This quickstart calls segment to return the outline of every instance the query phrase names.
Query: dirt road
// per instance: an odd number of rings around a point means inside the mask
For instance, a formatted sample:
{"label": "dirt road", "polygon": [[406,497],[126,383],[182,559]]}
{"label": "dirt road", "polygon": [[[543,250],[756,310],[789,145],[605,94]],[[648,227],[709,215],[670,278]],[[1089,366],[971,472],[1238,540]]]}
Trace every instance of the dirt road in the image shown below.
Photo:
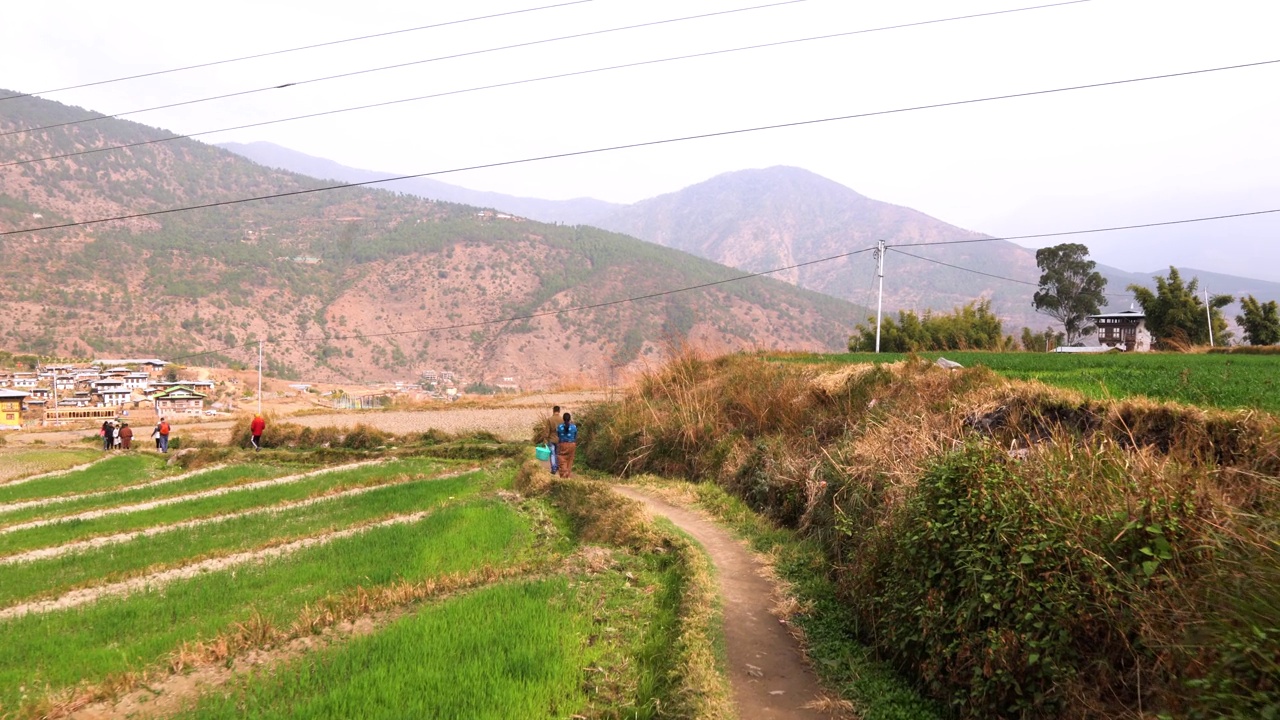
{"label": "dirt road", "polygon": [[[579,391],[565,393],[496,397],[453,404],[445,403],[412,410],[354,410],[317,413],[312,408],[301,414],[275,416],[279,421],[295,423],[311,427],[334,426],[346,429],[362,423],[393,434],[439,430],[450,434],[488,431],[505,441],[519,442],[530,439],[534,422],[548,414],[553,405],[562,405],[566,410],[576,413],[593,403],[607,398],[607,393],[600,391]],[[73,445],[89,447],[84,438],[97,439],[97,427],[86,426],[78,429],[42,429],[9,433],[4,436],[11,444],[24,445],[39,441],[47,445]],[[172,423],[174,436],[186,439],[208,439],[217,442],[228,442],[235,420],[220,416],[216,418],[175,419]],[[144,450],[152,446],[150,426],[136,428],[135,445]],[[266,411],[270,418],[273,408],[268,403]]]}
{"label": "dirt road", "polygon": [[761,563],[725,529],[691,511],[678,507],[629,487],[613,486],[616,492],[641,502],[651,514],[664,516],[700,543],[706,550],[717,570],[724,610],[726,646],[735,705],[740,718],[755,720],[809,720],[837,718],[803,706],[825,695],[804,659],[797,642],[770,610],[774,587],[761,573]]}

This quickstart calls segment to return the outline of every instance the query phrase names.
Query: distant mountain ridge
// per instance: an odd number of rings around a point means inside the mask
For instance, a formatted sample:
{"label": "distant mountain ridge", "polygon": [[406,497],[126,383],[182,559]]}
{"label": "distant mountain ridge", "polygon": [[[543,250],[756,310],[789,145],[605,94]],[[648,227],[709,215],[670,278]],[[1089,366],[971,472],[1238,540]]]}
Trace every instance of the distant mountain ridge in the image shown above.
{"label": "distant mountain ridge", "polygon": [[[89,111],[34,97],[17,97],[0,104],[0,132],[96,119],[22,134],[20,141],[0,143],[0,232],[201,205],[198,209],[0,237],[0,349],[56,356],[156,356],[201,364],[248,362],[259,339],[265,342],[268,373],[330,381],[411,380],[424,370],[451,371],[467,380],[533,388],[597,383],[662,360],[670,346],[683,342],[714,352],[750,349],[838,350],[864,309],[765,277],[725,283],[741,273],[703,259],[593,227],[546,224],[465,205],[362,187],[316,192],[329,182],[265,167],[225,150],[129,121],[99,118]],[[75,154],[127,143],[130,149]],[[242,201],[248,198],[281,194],[269,201]]]}
{"label": "distant mountain ridge", "polygon": [[[1013,335],[1022,327],[1044,328],[1051,319],[1035,312],[1030,302],[1040,275],[1034,250],[946,223],[913,209],[875,200],[802,168],[778,166],[728,172],[691,186],[625,206],[592,200],[550,201],[480,192],[431,180],[401,190],[429,197],[453,198],[544,221],[592,225],[639,238],[746,271],[757,272],[800,265],[771,275],[810,290],[866,306],[875,306],[872,252],[805,265],[814,261],[870,248],[883,237],[892,247],[886,258],[884,305],[888,312],[904,310],[944,312],[980,298],[988,299]],[[223,146],[265,164],[309,175],[355,181],[392,175],[355,170],[263,142],[245,146],[230,144]],[[1214,292],[1280,300],[1280,283],[1181,267],[1184,278],[1197,277]],[[1141,274],[1101,265],[1097,269],[1108,279],[1109,311],[1126,309],[1131,305],[1130,283],[1153,287],[1152,276],[1167,274],[1167,267]],[[1226,309],[1230,318],[1239,312],[1235,306]],[[966,242],[948,245],[933,245],[957,240]],[[1083,237],[1065,241],[1089,242]]]}
{"label": "distant mountain ridge", "polygon": [[[589,224],[623,206],[591,198],[579,198],[561,201],[522,197],[493,192],[473,190],[430,178],[415,178],[377,184],[380,189],[407,193],[428,199],[493,209],[542,222],[572,225]],[[312,156],[268,142],[238,143],[230,142],[216,145],[267,167],[285,170],[316,178],[350,182],[363,182],[385,180],[400,176],[394,173],[365,170],[348,167],[328,159]]]}

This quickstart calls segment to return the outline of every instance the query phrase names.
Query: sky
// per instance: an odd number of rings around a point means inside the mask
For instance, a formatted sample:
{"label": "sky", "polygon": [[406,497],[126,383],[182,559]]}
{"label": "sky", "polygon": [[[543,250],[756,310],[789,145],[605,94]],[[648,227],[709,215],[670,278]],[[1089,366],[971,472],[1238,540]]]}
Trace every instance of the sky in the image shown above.
{"label": "sky", "polygon": [[[1260,0],[1087,0],[1058,6],[803,42],[483,90],[198,137],[205,142],[267,141],[365,170],[423,173],[670,138],[1280,59],[1280,1]],[[564,3],[569,0],[295,2],[227,0],[214,4],[138,1],[116,4],[64,0],[5,6],[0,86],[111,114],[247,90],[295,85],[126,117],[186,135],[309,113],[710,51],[1033,6],[1045,0],[910,0],[892,3],[845,0],[751,0],[593,0],[238,62],[58,92],[49,89],[318,43]],[[553,199],[587,196],[624,204],[671,191],[735,170],[783,165],[804,167],[875,199],[911,207],[964,228],[1002,237],[1280,209],[1280,63],[1177,78],[791,127],[442,175],[437,179],[476,189]],[[1174,265],[1280,281],[1280,213],[1251,218],[1077,237],[1100,263],[1142,273]],[[625,26],[754,7],[748,10],[490,52],[478,51]],[[302,83],[323,76],[467,53],[471,54],[329,81]]]}

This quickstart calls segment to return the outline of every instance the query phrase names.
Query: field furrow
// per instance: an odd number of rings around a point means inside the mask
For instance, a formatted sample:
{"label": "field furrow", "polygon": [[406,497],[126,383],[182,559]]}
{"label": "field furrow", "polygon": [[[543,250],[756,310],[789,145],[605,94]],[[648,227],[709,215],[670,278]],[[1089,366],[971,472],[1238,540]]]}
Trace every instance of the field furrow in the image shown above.
{"label": "field furrow", "polygon": [[203,498],[214,497],[228,493],[241,492],[299,482],[322,475],[385,463],[385,460],[375,460],[328,468],[324,468],[305,473],[234,485],[217,487],[207,490],[179,494],[139,503],[113,506],[56,517],[20,523],[0,528],[0,535],[59,522],[89,520],[110,515],[130,513]]}
{"label": "field furrow", "polygon": [[24,697],[23,688],[48,688],[55,694],[130,674],[167,668],[184,643],[211,640],[238,627],[287,627],[295,623],[306,608],[346,593],[446,577],[451,574],[513,567],[529,561],[535,538],[528,519],[497,500],[473,500],[430,512],[403,516],[285,549],[284,545],[267,554],[253,553],[237,564],[209,567],[159,582],[152,577],[118,594],[83,601],[72,611],[9,612],[0,623],[6,641],[0,644],[0,708],[19,708],[43,701]]}
{"label": "field furrow", "polygon": [[[48,478],[64,476],[71,473],[86,470],[110,458],[109,456],[103,456],[64,468],[41,472],[42,466],[51,461],[47,460],[38,464],[31,459],[14,456],[5,458],[4,469],[0,471],[0,487],[8,487]],[[79,459],[79,454],[68,453],[69,457]],[[26,453],[32,455],[35,453]]]}
{"label": "field furrow", "polygon": [[58,611],[94,602],[108,596],[122,596],[144,589],[159,591],[170,583],[211,572],[226,570],[241,565],[274,559],[305,549],[362,533],[374,528],[413,523],[425,518],[432,511],[421,511],[355,527],[301,539],[262,549],[219,557],[115,583],[72,591],[54,599],[25,603],[0,609],[0,621],[25,615]]}
{"label": "field furrow", "polygon": [[139,453],[112,456],[88,465],[17,482],[0,485],[0,503],[9,503],[105,490],[122,489],[144,483],[168,473],[163,456]]}
{"label": "field furrow", "polygon": [[[120,488],[102,491],[54,496],[5,504],[0,504],[0,514],[18,511],[24,509],[97,498],[119,494]],[[134,491],[147,489],[163,485],[181,482],[196,476],[221,470],[227,467],[226,465],[215,465],[187,473],[170,476],[147,482],[129,486],[127,490]]]}
{"label": "field furrow", "polygon": [[[400,480],[394,479],[386,485],[363,486],[335,492],[330,492],[310,498],[204,517],[163,525],[152,526],[128,532],[96,536],[89,539],[27,551],[0,557],[0,565],[23,563],[50,559],[172,532],[262,514],[277,514],[312,506],[320,503],[346,499],[367,493],[392,485],[420,481],[420,477]],[[443,480],[461,476],[466,470],[428,478],[432,480]]]}
{"label": "field furrow", "polygon": [[0,605],[53,598],[71,591],[107,585],[237,553],[253,551],[411,513],[436,508],[449,501],[478,494],[482,485],[469,475],[442,480],[398,480],[370,488],[367,494],[334,498],[327,502],[314,502],[304,506],[243,515],[214,523],[206,523],[127,541],[127,546],[91,549],[57,558],[0,566]]}

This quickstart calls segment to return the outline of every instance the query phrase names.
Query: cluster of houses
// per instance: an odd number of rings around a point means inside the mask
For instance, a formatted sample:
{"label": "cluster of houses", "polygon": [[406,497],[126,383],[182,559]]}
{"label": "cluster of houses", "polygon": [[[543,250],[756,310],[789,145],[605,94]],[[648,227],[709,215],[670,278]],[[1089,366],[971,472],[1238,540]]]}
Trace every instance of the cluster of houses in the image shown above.
{"label": "cluster of houses", "polygon": [[25,423],[107,419],[133,411],[164,416],[205,414],[206,399],[215,384],[208,381],[165,381],[163,375],[167,362],[151,358],[98,360],[87,366],[50,364],[30,372],[0,372],[0,429],[21,427]]}

